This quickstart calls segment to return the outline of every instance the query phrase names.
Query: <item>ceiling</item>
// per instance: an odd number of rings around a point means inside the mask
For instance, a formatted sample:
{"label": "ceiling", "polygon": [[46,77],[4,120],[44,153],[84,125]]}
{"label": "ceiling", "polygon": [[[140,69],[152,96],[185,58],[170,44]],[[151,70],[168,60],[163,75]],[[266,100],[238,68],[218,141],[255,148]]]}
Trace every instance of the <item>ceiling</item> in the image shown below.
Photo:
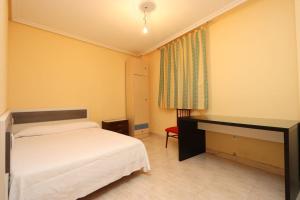
{"label": "ceiling", "polygon": [[119,51],[135,55],[140,55],[151,51],[179,36],[246,1],[247,0],[152,0],[156,5],[155,10],[148,14],[148,22],[149,34],[143,34],[143,13],[138,7],[146,0],[45,0],[12,0],[12,19],[14,21],[57,33]]}

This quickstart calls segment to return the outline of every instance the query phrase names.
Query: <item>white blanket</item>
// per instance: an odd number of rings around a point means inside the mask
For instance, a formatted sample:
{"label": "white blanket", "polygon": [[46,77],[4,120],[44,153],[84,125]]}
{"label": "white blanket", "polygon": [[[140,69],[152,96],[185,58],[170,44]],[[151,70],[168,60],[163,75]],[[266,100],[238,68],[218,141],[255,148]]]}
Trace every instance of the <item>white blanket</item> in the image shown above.
{"label": "white blanket", "polygon": [[134,138],[98,128],[85,128],[47,135],[37,136],[22,137],[15,139],[12,150],[11,159],[11,185],[9,199],[12,200],[71,200],[83,197],[96,190],[137,170],[143,169],[145,171],[150,170],[148,158],[144,145],[141,141]]}

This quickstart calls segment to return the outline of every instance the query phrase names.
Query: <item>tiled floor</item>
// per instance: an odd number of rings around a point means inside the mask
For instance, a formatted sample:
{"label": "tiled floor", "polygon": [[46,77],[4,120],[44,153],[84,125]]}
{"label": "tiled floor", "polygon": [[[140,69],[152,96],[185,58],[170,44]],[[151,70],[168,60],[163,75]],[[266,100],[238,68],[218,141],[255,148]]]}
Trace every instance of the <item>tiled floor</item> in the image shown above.
{"label": "tiled floor", "polygon": [[168,149],[164,148],[165,137],[152,135],[144,140],[148,153],[152,170],[147,175],[141,172],[137,172],[105,187],[82,199],[83,200],[164,200],[257,200],[271,200],[284,199],[284,178],[276,175],[270,174],[260,170],[242,165],[234,162],[207,154],[200,155],[181,162],[178,161],[177,142],[175,139],[170,139]]}

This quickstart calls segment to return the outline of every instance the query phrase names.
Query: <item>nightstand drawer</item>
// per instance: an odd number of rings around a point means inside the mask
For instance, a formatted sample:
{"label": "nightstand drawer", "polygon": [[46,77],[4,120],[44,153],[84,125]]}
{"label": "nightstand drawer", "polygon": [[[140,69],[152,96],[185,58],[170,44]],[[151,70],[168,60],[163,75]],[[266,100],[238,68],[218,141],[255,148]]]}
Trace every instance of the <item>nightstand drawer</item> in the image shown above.
{"label": "nightstand drawer", "polygon": [[122,128],[124,129],[118,129],[113,131],[127,135],[129,134],[128,131],[128,129],[126,128]]}
{"label": "nightstand drawer", "polygon": [[109,130],[123,134],[128,135],[129,135],[129,127],[128,120],[114,120],[110,121],[102,121],[102,128],[108,130]]}
{"label": "nightstand drawer", "polygon": [[103,121],[106,123],[110,126],[113,127],[127,127],[128,125],[128,120],[124,120],[120,121],[107,122]]}

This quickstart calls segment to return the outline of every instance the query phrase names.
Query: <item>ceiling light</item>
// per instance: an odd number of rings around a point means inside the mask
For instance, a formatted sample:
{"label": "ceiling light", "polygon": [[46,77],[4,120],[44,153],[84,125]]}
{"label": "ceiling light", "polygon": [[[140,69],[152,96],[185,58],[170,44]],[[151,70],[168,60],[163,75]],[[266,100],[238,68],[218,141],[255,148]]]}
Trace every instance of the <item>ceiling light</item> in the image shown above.
{"label": "ceiling light", "polygon": [[143,21],[144,19],[144,24],[143,33],[146,34],[148,33],[147,22],[147,12],[146,14],[147,10],[147,7],[148,9],[147,5],[145,5],[144,10],[144,16]]}
{"label": "ceiling light", "polygon": [[143,33],[146,34],[148,33],[148,29],[145,23],[143,30]]}
{"label": "ceiling light", "polygon": [[145,2],[140,5],[140,9],[143,11],[144,15],[143,20],[144,22],[143,33],[146,34],[150,31],[149,30],[147,25],[148,15],[146,15],[155,9],[155,4],[153,2],[147,1],[149,2]]}

